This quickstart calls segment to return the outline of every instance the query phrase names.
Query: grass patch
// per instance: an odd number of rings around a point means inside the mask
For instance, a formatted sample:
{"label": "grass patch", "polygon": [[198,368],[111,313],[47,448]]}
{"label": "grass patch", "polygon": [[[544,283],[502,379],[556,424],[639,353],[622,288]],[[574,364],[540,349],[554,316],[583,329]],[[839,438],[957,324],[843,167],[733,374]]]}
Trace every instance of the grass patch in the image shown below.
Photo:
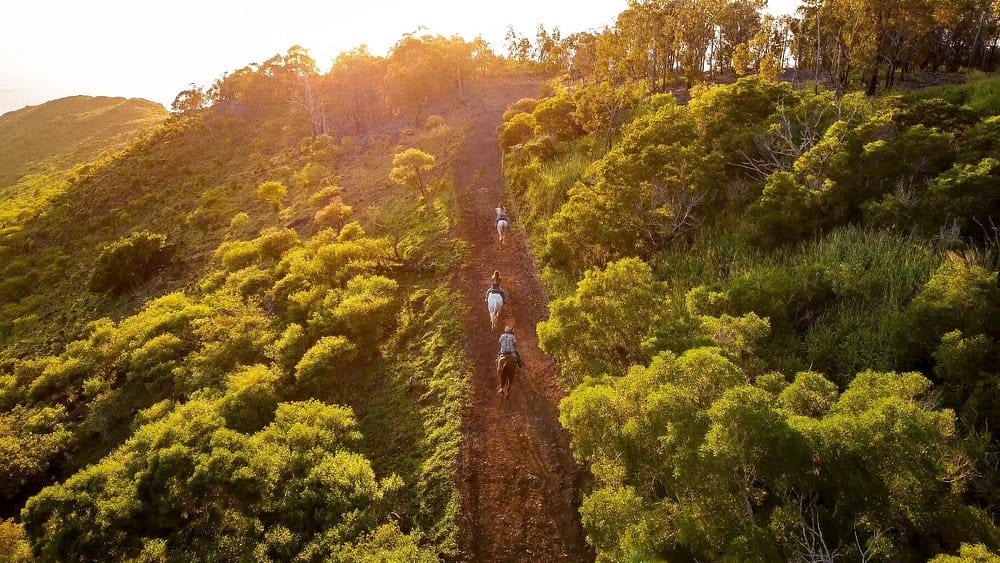
{"label": "grass patch", "polygon": [[965,84],[933,86],[921,89],[908,95],[909,99],[925,99],[940,98],[957,105],[966,105],[981,116],[1000,115],[1000,76],[987,76],[981,75],[971,75]]}

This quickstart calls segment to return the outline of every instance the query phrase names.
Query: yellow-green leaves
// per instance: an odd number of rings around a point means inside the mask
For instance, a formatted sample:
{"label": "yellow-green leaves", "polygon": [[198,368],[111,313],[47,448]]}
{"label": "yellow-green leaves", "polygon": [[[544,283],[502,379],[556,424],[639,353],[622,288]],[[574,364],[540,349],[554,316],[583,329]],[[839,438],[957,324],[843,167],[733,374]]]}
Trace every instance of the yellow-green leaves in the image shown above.
{"label": "yellow-green leaves", "polygon": [[416,189],[426,198],[429,194],[426,179],[426,175],[434,168],[435,162],[434,156],[416,148],[409,148],[393,157],[393,168],[389,176],[392,181],[406,188]]}
{"label": "yellow-green leaves", "polygon": [[281,210],[284,200],[288,194],[288,188],[280,182],[276,181],[268,181],[259,185],[257,189],[257,196],[270,206],[275,213]]}

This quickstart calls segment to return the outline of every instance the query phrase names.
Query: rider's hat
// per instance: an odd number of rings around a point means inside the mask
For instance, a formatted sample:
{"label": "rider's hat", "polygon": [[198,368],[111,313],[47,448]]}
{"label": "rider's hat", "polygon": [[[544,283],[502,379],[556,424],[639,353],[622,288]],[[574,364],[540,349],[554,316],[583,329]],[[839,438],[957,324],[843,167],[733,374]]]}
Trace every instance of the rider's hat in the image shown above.
{"label": "rider's hat", "polygon": [[504,329],[504,332],[508,332],[512,333],[513,330],[511,326],[507,325]]}

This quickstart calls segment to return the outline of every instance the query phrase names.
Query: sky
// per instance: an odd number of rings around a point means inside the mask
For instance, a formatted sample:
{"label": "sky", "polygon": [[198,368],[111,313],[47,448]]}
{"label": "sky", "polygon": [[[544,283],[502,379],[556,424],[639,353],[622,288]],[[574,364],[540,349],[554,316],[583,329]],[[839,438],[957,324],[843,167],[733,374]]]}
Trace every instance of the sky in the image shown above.
{"label": "sky", "polygon": [[[548,28],[559,27],[564,36],[577,31],[596,30],[613,24],[616,16],[627,6],[627,0],[513,0],[482,2],[471,0],[370,0],[359,2],[336,0],[96,0],[15,0],[0,9],[0,114],[71,95],[138,97],[161,103],[168,108],[178,92],[195,85],[206,88],[225,73],[285,52],[294,44],[307,48],[324,73],[337,53],[366,44],[373,54],[384,56],[405,32],[458,34],[469,40],[481,34],[498,53],[504,51],[503,38],[508,25],[532,39],[539,22]],[[793,11],[799,0],[770,0],[769,10],[779,14]]]}

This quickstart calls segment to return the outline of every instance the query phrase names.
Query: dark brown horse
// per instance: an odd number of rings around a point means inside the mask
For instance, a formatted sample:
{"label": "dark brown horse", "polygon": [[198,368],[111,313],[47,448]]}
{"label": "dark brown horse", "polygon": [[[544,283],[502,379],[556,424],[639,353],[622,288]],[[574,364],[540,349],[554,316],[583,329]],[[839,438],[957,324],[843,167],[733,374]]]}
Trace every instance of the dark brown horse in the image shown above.
{"label": "dark brown horse", "polygon": [[512,356],[503,355],[497,358],[497,376],[498,388],[497,393],[507,398],[511,381],[515,374],[516,364],[516,358]]}

